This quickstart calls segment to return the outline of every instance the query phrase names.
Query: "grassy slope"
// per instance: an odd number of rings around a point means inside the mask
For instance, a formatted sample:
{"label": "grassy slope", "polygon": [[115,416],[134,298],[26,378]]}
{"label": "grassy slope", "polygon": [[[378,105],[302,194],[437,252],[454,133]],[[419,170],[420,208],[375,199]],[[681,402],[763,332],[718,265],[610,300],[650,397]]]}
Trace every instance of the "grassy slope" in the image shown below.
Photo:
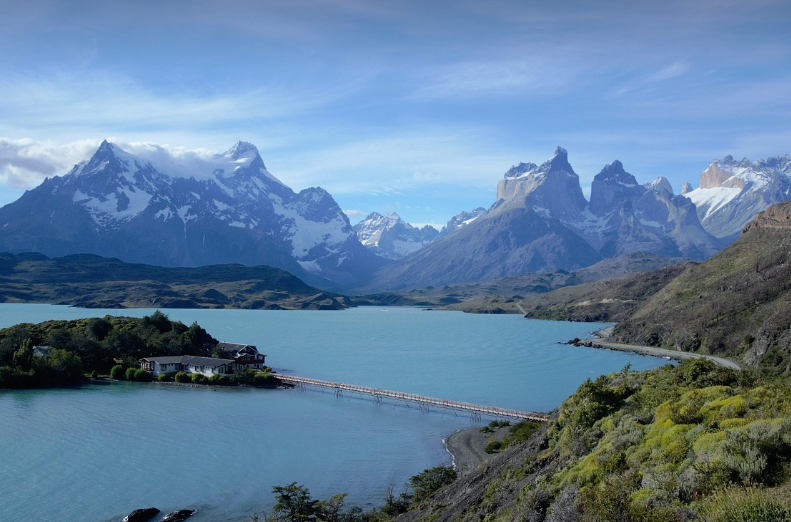
{"label": "grassy slope", "polygon": [[[762,494],[773,508],[785,509],[782,516],[791,517],[788,477],[791,460],[791,387],[775,378],[758,378],[756,374],[717,368],[705,361],[688,361],[676,367],[668,366],[653,371],[633,372],[626,370],[586,383],[560,407],[549,424],[526,443],[512,447],[477,473],[469,474],[438,493],[432,500],[398,520],[464,521],[493,520],[570,521],[578,520],[659,521],[688,520],[699,514],[712,521],[730,520],[717,511],[724,505],[734,504],[726,513],[741,512]],[[755,516],[746,520],[788,520]],[[759,494],[748,488],[758,486],[768,488]]]}
{"label": "grassy slope", "polygon": [[122,308],[127,307],[192,308],[314,309],[340,309],[347,305],[344,297],[313,288],[287,272],[267,266],[249,267],[241,265],[217,265],[194,268],[176,268],[124,263],[118,260],[89,255],[76,255],[50,259],[38,254],[0,254],[0,302],[44,302],[86,307]]}
{"label": "grassy slope", "polygon": [[726,355],[744,360],[747,364],[763,364],[773,367],[780,373],[791,371],[791,235],[791,202],[777,205],[758,215],[736,242],[706,262],[690,267],[637,309],[629,318],[616,326],[613,338],[625,342],[666,346],[684,350]]}

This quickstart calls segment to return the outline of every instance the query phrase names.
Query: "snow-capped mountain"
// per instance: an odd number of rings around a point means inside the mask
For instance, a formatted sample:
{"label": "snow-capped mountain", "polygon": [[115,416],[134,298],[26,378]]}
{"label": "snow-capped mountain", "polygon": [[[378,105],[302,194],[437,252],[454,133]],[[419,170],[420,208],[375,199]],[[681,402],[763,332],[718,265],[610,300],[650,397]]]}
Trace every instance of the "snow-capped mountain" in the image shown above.
{"label": "snow-capped mountain", "polygon": [[407,223],[395,212],[383,216],[379,213],[373,212],[353,227],[357,235],[358,240],[367,248],[375,254],[388,259],[399,259],[424,247],[436,238],[439,232],[428,224],[419,229]]}
{"label": "snow-capped mountain", "polygon": [[695,203],[698,215],[704,227],[715,236],[731,241],[735,239],[744,227],[759,212],[776,203],[791,199],[791,156],[785,155],[752,162],[746,158],[738,161],[731,156],[715,161],[700,175],[700,188],[686,192],[685,196]]}
{"label": "snow-capped mountain", "polygon": [[137,145],[131,153],[105,140],[90,160],[77,165],[66,175],[45,180],[40,186],[27,192],[18,200],[0,209],[0,251],[37,251],[51,257],[77,253],[91,253],[127,261],[168,266],[196,266],[221,263],[264,264],[284,269],[315,284],[352,284],[382,263],[360,244],[347,218],[330,195],[321,188],[309,188],[296,193],[269,173],[255,146],[241,141],[223,154],[195,152],[173,153],[156,145]]}
{"label": "snow-capped mountain", "polygon": [[458,214],[449,220],[439,233],[439,237],[443,237],[475,221],[477,218],[486,213],[486,209],[481,206],[470,211],[463,211]]}
{"label": "snow-capped mountain", "polygon": [[571,270],[591,265],[604,258],[640,252],[701,260],[713,255],[722,247],[721,242],[702,228],[693,205],[687,198],[675,196],[669,183],[664,177],[641,186],[618,160],[607,166],[593,179],[590,203],[583,196],[578,176],[569,163],[567,150],[558,147],[553,157],[541,164],[521,163],[509,169],[497,187],[498,200],[486,211],[481,213],[463,227],[443,236],[418,252],[384,267],[377,272],[371,289],[392,289],[461,283],[471,283],[528,272],[558,269]]}

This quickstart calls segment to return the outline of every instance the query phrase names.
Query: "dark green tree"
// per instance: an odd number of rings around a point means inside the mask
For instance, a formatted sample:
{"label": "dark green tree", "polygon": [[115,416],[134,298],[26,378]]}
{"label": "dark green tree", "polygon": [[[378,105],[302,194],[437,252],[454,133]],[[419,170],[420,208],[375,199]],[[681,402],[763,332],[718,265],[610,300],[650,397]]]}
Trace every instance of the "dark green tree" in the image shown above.
{"label": "dark green tree", "polygon": [[286,486],[275,486],[272,490],[275,496],[276,503],[273,509],[277,519],[290,522],[310,520],[316,519],[318,501],[311,499],[309,490],[304,486],[298,485],[295,481]]}
{"label": "dark green tree", "polygon": [[446,466],[439,466],[425,470],[409,479],[409,484],[413,491],[413,503],[417,504],[431,497],[437,491],[443,487],[455,481],[457,477],[457,473],[452,467]]}
{"label": "dark green tree", "polygon": [[34,355],[32,347],[32,341],[28,338],[23,341],[18,349],[13,354],[13,367],[19,370],[26,371],[32,369]]}

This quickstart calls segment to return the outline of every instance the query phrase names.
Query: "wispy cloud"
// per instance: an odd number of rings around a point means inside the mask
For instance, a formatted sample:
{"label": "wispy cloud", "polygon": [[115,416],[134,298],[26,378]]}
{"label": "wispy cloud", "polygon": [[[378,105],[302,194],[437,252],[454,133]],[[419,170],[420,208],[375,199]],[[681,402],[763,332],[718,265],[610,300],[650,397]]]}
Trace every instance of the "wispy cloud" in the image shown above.
{"label": "wispy cloud", "polygon": [[334,194],[352,194],[393,195],[427,186],[463,186],[473,189],[487,189],[492,187],[519,154],[500,145],[495,138],[471,131],[463,132],[458,129],[434,128],[430,129],[405,129],[395,135],[353,139],[331,146],[305,152],[299,156],[277,157],[270,161],[272,172],[293,187],[304,187],[317,183]]}
{"label": "wispy cloud", "polygon": [[17,189],[30,189],[41,183],[44,178],[66,173],[71,167],[88,157],[95,151],[100,142],[93,140],[83,140],[62,144],[51,142],[39,142],[29,139],[12,139],[0,137],[0,184]]}
{"label": "wispy cloud", "polygon": [[565,90],[580,73],[580,64],[558,58],[558,61],[545,57],[541,59],[518,59],[503,61],[468,61],[429,71],[424,86],[418,87],[411,97],[418,100],[430,100],[442,98],[473,98],[507,94],[518,96],[533,94],[557,94],[559,89]]}
{"label": "wispy cloud", "polygon": [[106,71],[79,73],[62,71],[48,71],[35,75],[7,75],[0,79],[0,113],[7,124],[0,123],[0,129],[12,122],[21,122],[28,130],[42,127],[86,130],[109,129],[122,131],[142,129],[147,132],[155,132],[161,129],[180,129],[227,123],[275,120],[300,115],[355,92],[364,79],[326,84],[318,87],[307,84],[299,85],[271,84],[246,90],[224,86],[222,90],[206,89],[202,92],[180,89],[175,86],[169,89],[153,89],[125,75]]}
{"label": "wispy cloud", "polygon": [[682,61],[677,61],[651,73],[630,81],[615,91],[615,96],[621,96],[633,91],[650,88],[653,88],[656,84],[660,84],[685,75],[690,69],[689,65]]}

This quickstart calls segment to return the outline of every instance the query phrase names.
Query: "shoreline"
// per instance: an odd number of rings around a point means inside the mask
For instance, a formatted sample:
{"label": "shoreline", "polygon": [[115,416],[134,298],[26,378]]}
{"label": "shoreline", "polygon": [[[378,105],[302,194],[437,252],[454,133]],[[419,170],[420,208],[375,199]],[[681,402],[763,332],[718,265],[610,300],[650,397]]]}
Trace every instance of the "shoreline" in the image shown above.
{"label": "shoreline", "polygon": [[609,335],[612,331],[613,327],[608,327],[592,333],[597,336],[597,339],[587,340],[582,341],[577,345],[601,349],[607,349],[632,353],[641,355],[657,357],[679,361],[695,359],[707,359],[722,367],[738,370],[743,368],[736,362],[726,358],[703,354],[684,352],[662,348],[637,345],[632,345],[610,342]]}
{"label": "shoreline", "polygon": [[488,441],[505,437],[509,432],[508,426],[497,429],[494,433],[488,436],[480,431],[484,426],[458,430],[447,437],[443,439],[443,443],[452,460],[452,466],[461,477],[473,471],[482,464],[493,459],[497,455],[485,453],[485,448]]}

